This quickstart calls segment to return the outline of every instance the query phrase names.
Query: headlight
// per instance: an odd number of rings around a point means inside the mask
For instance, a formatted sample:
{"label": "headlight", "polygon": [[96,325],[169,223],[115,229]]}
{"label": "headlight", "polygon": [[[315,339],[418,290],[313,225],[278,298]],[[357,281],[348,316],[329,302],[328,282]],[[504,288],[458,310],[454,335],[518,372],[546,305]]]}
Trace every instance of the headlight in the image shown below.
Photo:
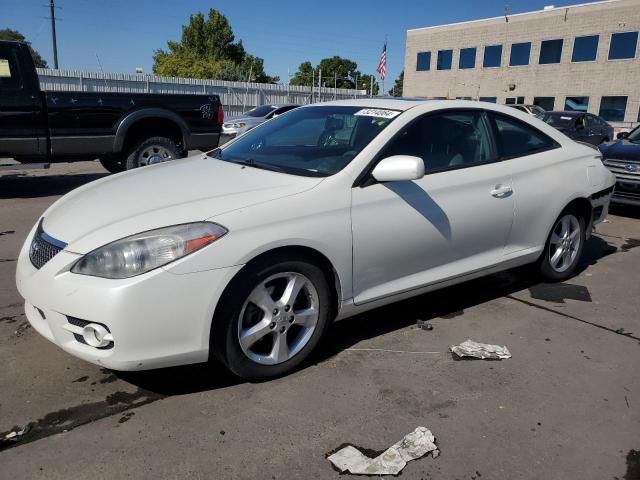
{"label": "headlight", "polygon": [[228,123],[223,126],[226,128],[242,128],[246,126],[246,123],[241,122],[239,123]]}
{"label": "headlight", "polygon": [[113,279],[127,278],[142,274],[183,257],[213,242],[223,236],[228,232],[226,228],[215,223],[201,222],[168,227],[145,232],[121,239],[101,247],[85,255],[70,270],[75,273]]}

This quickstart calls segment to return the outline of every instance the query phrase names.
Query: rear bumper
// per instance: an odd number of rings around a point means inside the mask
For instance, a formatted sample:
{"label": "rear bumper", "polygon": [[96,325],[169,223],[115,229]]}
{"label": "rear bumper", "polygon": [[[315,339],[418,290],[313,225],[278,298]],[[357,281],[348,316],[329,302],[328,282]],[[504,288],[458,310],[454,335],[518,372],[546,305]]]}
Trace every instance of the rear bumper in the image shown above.
{"label": "rear bumper", "polygon": [[207,151],[215,148],[219,146],[221,133],[218,132],[213,133],[191,133],[190,140],[188,149],[192,149],[196,150]]}

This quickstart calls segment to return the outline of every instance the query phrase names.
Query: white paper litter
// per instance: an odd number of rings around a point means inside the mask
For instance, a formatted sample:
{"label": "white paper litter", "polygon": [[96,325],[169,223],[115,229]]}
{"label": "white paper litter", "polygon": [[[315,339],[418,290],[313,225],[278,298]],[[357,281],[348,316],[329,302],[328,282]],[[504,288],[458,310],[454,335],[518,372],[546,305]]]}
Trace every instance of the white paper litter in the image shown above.
{"label": "white paper litter", "polygon": [[412,432],[406,435],[398,442],[390,447],[377,457],[372,459],[363,454],[356,448],[352,446],[346,446],[328,457],[329,461],[342,472],[348,471],[352,474],[373,475],[397,475],[406,466],[407,462],[417,459],[431,452],[434,458],[440,454],[435,443],[435,438],[431,431],[424,427],[418,427]]}
{"label": "white paper litter", "polygon": [[468,339],[459,345],[451,346],[450,351],[461,357],[473,357],[483,359],[507,359],[512,357],[506,346],[493,345],[480,343]]}

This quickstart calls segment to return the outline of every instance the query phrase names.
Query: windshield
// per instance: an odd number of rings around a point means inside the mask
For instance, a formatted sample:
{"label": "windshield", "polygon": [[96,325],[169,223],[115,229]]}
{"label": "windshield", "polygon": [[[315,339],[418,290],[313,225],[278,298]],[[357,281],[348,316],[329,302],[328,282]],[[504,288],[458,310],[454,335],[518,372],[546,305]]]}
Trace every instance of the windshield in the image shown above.
{"label": "windshield", "polygon": [[209,153],[212,157],[222,160],[246,164],[251,166],[307,176],[330,176],[341,170],[397,116],[402,112],[393,110],[345,106],[316,106],[296,109],[265,123],[261,126],[249,131],[227,146]]}
{"label": "windshield", "polygon": [[628,134],[627,140],[634,143],[640,143],[640,125],[633,130]]}
{"label": "windshield", "polygon": [[266,116],[274,110],[275,110],[275,107],[270,105],[263,105],[265,106],[260,106],[253,109],[249,111],[244,113],[243,115],[253,117],[264,117]]}
{"label": "windshield", "polygon": [[545,112],[534,115],[538,118],[542,120],[546,123],[554,127],[567,128],[571,126],[573,121],[575,121],[576,117],[562,114],[563,113],[555,113]]}

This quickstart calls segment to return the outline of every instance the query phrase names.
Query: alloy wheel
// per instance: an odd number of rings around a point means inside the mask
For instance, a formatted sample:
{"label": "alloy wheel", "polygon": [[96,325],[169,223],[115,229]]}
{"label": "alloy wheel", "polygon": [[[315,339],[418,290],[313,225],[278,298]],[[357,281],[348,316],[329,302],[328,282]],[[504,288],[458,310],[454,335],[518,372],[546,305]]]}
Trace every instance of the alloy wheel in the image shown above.
{"label": "alloy wheel", "polygon": [[312,282],[304,275],[294,272],[282,272],[268,277],[254,288],[244,303],[238,319],[238,340],[243,353],[251,360],[262,365],[276,365],[287,361],[301,351],[311,338],[319,320],[319,300],[317,291]]}
{"label": "alloy wheel", "polygon": [[566,214],[559,219],[552,231],[549,244],[549,262],[553,270],[558,273],[564,272],[569,269],[575,260],[580,247],[581,237],[581,227],[578,218],[572,214]]}

